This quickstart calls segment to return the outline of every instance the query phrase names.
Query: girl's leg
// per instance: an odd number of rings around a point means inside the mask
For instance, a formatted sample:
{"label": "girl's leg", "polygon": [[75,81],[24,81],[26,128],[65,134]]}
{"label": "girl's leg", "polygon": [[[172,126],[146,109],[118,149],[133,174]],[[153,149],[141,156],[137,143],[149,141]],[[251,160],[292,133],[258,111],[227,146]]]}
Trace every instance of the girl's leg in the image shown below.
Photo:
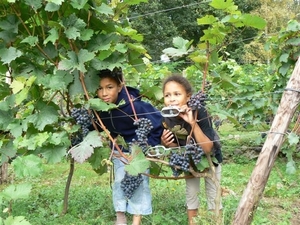
{"label": "girl's leg", "polygon": [[196,217],[197,217],[199,205],[200,204],[199,201],[198,196],[200,189],[200,178],[193,178],[189,179],[186,179],[186,202],[187,208],[188,224],[190,225],[194,225],[193,218]]}
{"label": "girl's leg", "polygon": [[[208,206],[208,210],[212,210],[211,211],[215,210],[216,206],[215,204],[215,200],[217,196],[217,189],[216,185],[213,181],[213,180],[209,178],[205,178],[205,185],[207,201]],[[216,167],[215,168],[215,174],[217,179],[220,185],[221,179],[221,171],[222,165],[220,164]],[[222,202],[220,197],[220,200],[219,209],[222,209]],[[208,171],[211,173],[212,171],[213,170]]]}
{"label": "girl's leg", "polygon": [[188,224],[191,225],[196,225],[195,221],[194,223],[194,218],[197,217],[198,211],[198,209],[189,209],[187,210],[188,220]]}

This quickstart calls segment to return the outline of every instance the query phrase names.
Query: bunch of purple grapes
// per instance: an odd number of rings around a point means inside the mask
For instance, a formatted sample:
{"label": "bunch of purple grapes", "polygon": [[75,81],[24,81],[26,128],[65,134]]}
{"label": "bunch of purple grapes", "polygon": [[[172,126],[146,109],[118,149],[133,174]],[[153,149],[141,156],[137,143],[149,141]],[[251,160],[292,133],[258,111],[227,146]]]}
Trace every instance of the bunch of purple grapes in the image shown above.
{"label": "bunch of purple grapes", "polygon": [[[187,144],[185,147],[185,152],[181,153],[172,153],[169,159],[169,164],[172,170],[173,174],[173,176],[178,177],[182,172],[186,172],[190,170],[189,169],[191,161],[193,161],[194,165],[196,165],[200,162],[202,157],[204,154],[204,153],[201,147],[195,144]],[[180,169],[178,168],[176,168],[176,166],[180,167]]]}
{"label": "bunch of purple grapes", "polygon": [[148,136],[153,127],[151,120],[147,118],[141,118],[133,122],[133,124],[138,127],[137,128],[135,131],[137,138],[137,140],[133,139],[133,142],[137,144],[142,149],[143,153],[146,153],[148,145],[147,143],[148,139]]}
{"label": "bunch of purple grapes", "polygon": [[194,110],[197,109],[199,109],[205,106],[205,102],[207,99],[207,97],[205,93],[204,94],[201,90],[199,91],[195,94],[192,95],[187,104],[188,106]]}
{"label": "bunch of purple grapes", "polygon": [[138,127],[135,131],[137,136],[138,140],[142,141],[146,141],[147,142],[148,135],[153,128],[151,120],[147,118],[141,118],[135,121],[134,120],[134,125]]}
{"label": "bunch of purple grapes", "polygon": [[[189,169],[189,158],[184,155],[186,154],[182,153],[172,153],[169,159],[169,164],[172,170],[173,174],[173,176],[178,177],[183,171],[187,172]],[[178,168],[176,168],[176,166],[180,167],[180,169]]]}
{"label": "bunch of purple grapes", "polygon": [[199,145],[193,144],[187,144],[185,147],[186,150],[185,153],[187,156],[191,156],[190,157],[193,161],[195,165],[199,163],[200,162],[202,157],[204,154],[203,150],[202,149]]}
{"label": "bunch of purple grapes", "polygon": [[89,128],[92,124],[91,119],[91,117],[87,110],[83,108],[75,108],[71,109],[71,117],[73,117],[76,123],[76,124],[80,125],[81,129],[81,130],[74,134],[71,138],[72,147],[73,146],[79,144],[88,133],[89,132]]}
{"label": "bunch of purple grapes", "polygon": [[136,175],[138,176],[133,176],[129,174],[126,172],[124,177],[121,182],[121,188],[123,191],[125,196],[129,199],[132,197],[135,191],[140,185],[143,181],[143,178],[141,174]]}

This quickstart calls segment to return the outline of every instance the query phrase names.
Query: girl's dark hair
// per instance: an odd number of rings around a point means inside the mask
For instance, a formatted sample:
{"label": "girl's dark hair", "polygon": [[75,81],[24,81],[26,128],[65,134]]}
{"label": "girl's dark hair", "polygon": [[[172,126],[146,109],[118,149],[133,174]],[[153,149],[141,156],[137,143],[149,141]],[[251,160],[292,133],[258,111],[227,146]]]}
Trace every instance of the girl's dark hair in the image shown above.
{"label": "girl's dark hair", "polygon": [[166,78],[163,83],[163,93],[165,89],[165,86],[167,83],[172,81],[178,83],[183,86],[187,94],[192,94],[193,90],[192,91],[192,87],[189,81],[184,77],[180,74],[172,74],[172,75]]}
{"label": "girl's dark hair", "polygon": [[104,78],[110,78],[114,80],[118,85],[122,83],[123,79],[122,69],[117,67],[112,70],[112,71],[108,69],[104,69],[99,71],[98,74],[98,75],[100,78],[100,80]]}

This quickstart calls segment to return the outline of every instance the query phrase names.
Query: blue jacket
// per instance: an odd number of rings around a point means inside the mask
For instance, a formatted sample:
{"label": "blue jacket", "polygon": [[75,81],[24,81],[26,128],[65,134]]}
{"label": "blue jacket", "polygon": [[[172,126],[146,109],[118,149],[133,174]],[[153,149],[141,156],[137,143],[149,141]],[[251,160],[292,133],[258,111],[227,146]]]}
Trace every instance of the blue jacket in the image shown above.
{"label": "blue jacket", "polygon": [[[118,96],[117,102],[114,104],[119,104],[121,100],[125,100],[125,104],[123,104],[116,109],[113,109],[109,111],[103,111],[97,112],[102,121],[105,126],[110,132],[112,137],[115,137],[119,135],[122,136],[127,143],[133,141],[133,139],[137,140],[137,137],[135,131],[137,128],[137,126],[133,125],[135,117],[133,111],[126,92],[124,86]],[[163,127],[161,125],[162,117],[159,111],[149,103],[142,101],[140,93],[137,89],[127,86],[128,91],[134,101],[133,102],[134,108],[138,118],[147,118],[151,120],[153,128],[148,136],[148,144],[152,146],[157,145],[161,143],[161,135],[163,131]],[[102,130],[99,126],[99,130],[102,131]]]}

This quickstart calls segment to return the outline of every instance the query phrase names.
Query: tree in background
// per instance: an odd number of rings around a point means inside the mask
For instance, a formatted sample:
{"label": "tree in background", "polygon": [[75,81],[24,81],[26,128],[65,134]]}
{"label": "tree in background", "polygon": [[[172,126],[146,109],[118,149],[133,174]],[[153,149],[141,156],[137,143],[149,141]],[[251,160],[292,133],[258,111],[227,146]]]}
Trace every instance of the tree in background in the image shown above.
{"label": "tree in background", "polygon": [[257,15],[263,18],[267,21],[267,25],[265,28],[262,38],[259,37],[251,40],[252,41],[245,45],[245,53],[242,60],[246,63],[260,62],[261,63],[269,63],[271,57],[270,53],[265,50],[264,46],[268,38],[274,36],[278,35],[281,29],[285,28],[289,20],[293,19],[298,20],[300,19],[299,9],[300,9],[300,0],[283,0],[279,1],[271,0],[261,0],[261,6],[253,10],[252,13]]}
{"label": "tree in background", "polygon": [[[198,43],[201,36],[203,36],[203,31],[207,26],[199,26],[197,23],[197,19],[209,14],[219,17],[223,17],[221,10],[215,10],[209,7],[209,2],[192,0],[175,0],[171,1],[149,0],[148,3],[144,3],[132,6],[129,15],[130,22],[132,23],[133,28],[137,29],[144,37],[143,43],[154,61],[159,60],[163,49],[172,46],[172,38],[178,36],[188,40],[192,40],[194,46]],[[244,53],[243,46],[248,43],[257,35],[257,31],[251,28],[242,28],[235,32],[226,40],[223,53],[223,57],[228,58],[228,55],[239,62],[243,62],[240,60]],[[260,2],[252,0],[248,0],[244,1],[240,0],[235,0],[236,4],[242,13],[248,13],[260,7]]]}

